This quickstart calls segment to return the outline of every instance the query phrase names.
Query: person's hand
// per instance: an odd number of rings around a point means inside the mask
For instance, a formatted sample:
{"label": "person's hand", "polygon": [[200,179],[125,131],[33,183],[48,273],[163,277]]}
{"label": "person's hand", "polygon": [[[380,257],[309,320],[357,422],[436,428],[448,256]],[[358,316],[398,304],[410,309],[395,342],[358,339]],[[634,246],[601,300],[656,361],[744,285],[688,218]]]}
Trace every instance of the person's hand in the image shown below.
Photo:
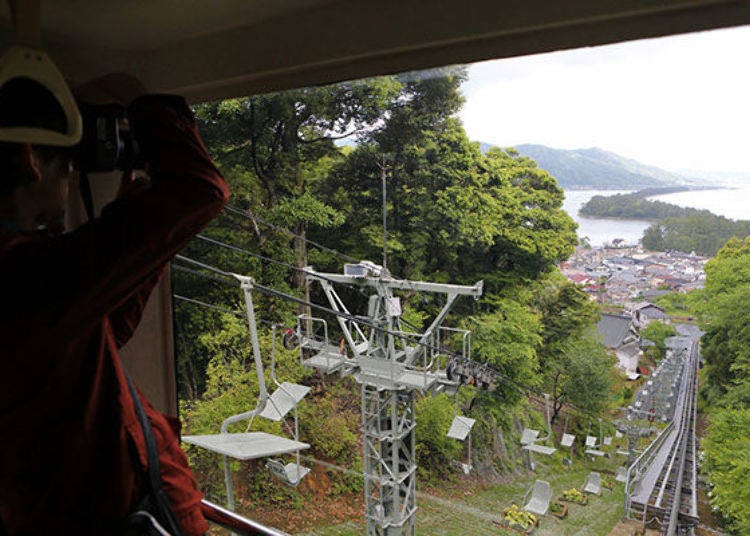
{"label": "person's hand", "polygon": [[116,103],[126,107],[136,98],[147,93],[146,89],[140,81],[134,77],[125,73],[112,73],[90,81],[74,89],[75,96],[82,101],[91,104],[109,104]]}
{"label": "person's hand", "polygon": [[134,171],[123,172],[121,176],[119,188],[115,199],[119,199],[132,197],[148,189],[150,185],[150,181],[148,177],[141,174],[136,175]]}

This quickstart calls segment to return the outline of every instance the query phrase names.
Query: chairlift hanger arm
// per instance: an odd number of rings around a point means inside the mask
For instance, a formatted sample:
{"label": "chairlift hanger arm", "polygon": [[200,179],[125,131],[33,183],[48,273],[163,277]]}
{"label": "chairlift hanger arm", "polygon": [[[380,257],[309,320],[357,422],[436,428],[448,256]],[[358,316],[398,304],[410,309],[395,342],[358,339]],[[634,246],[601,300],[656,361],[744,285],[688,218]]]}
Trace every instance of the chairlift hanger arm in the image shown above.
{"label": "chairlift hanger arm", "polygon": [[324,278],[341,284],[358,285],[363,285],[373,287],[383,287],[402,290],[411,290],[423,292],[439,293],[461,295],[469,295],[477,298],[481,296],[483,289],[483,281],[479,281],[474,286],[459,285],[403,280],[391,278],[360,277],[356,277],[332,273],[319,273],[309,268],[309,278],[315,279]]}

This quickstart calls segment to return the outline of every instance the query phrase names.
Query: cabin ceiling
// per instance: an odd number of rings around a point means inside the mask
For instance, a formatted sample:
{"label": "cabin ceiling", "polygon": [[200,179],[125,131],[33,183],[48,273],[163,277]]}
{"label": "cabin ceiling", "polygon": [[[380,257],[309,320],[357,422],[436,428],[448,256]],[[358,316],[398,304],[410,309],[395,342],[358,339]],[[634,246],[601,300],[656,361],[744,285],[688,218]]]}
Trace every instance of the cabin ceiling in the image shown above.
{"label": "cabin ceiling", "polygon": [[[42,28],[47,50],[74,85],[111,72],[127,72],[140,78],[150,90],[183,94],[194,102],[271,91],[417,69],[734,26],[750,24],[750,0],[473,0],[346,0],[43,0]],[[0,35],[8,42],[8,8],[3,1],[0,13]]]}

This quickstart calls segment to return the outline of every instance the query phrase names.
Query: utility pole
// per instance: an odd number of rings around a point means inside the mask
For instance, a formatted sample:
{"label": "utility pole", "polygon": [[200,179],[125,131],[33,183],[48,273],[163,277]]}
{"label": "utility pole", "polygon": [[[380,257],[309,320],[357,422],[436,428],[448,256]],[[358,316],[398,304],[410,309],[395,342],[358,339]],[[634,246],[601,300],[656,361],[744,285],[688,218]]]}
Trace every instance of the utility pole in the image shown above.
{"label": "utility pole", "polygon": [[386,160],[384,154],[379,165],[381,172],[382,194],[382,213],[383,245],[383,262],[382,266],[384,270],[387,270],[387,208],[386,165]]}

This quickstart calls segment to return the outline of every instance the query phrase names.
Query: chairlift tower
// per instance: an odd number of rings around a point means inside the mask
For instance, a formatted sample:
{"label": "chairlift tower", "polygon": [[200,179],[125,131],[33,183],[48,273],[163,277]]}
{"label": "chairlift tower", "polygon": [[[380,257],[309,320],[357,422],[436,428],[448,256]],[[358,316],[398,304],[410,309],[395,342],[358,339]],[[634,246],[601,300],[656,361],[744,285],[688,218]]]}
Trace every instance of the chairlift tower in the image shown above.
{"label": "chairlift tower", "polygon": [[[308,280],[319,282],[333,309],[349,317],[336,316],[352,356],[345,355],[339,347],[315,338],[309,327],[315,321],[325,324],[321,319],[301,318],[298,325],[303,363],[326,373],[352,374],[361,387],[361,397],[366,536],[412,536],[416,534],[416,473],[414,391],[439,392],[452,383],[441,369],[434,342],[444,319],[458,296],[466,295],[478,298],[482,292],[482,282],[466,286],[394,279],[380,266],[364,261],[362,263],[345,265],[344,274],[319,273],[308,267]],[[407,333],[400,326],[401,308],[399,298],[393,294],[399,290],[445,294],[445,305],[424,333]],[[364,329],[359,326],[333,288],[332,283],[366,287],[374,291],[369,300],[367,317],[362,317]]]}

